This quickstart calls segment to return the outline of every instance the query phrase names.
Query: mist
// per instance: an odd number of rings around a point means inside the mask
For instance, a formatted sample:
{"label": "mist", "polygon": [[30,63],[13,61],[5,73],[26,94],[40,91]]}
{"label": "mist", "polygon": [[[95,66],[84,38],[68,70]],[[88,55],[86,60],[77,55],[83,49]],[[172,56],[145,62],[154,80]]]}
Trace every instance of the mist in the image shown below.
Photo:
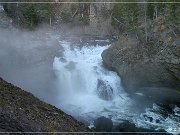
{"label": "mist", "polygon": [[52,37],[52,30],[44,27],[41,27],[35,31],[15,30],[1,29],[0,32],[0,69],[0,76],[7,81],[23,89],[32,93],[43,100],[53,104],[54,102],[56,93],[54,87],[53,89],[54,84],[53,83],[55,78],[54,74],[52,70],[52,66],[53,60],[55,56],[59,55],[60,51],[60,47],[58,41]]}
{"label": "mist", "polygon": [[[104,116],[113,115],[103,110],[106,108],[110,109],[114,102],[118,102],[118,106],[124,106],[125,102],[127,107],[122,107],[125,109],[129,107],[125,101],[130,100],[124,92],[121,92],[120,97],[117,89],[124,90],[121,88],[120,79],[116,73],[103,68],[101,56],[102,51],[108,47],[106,42],[105,46],[85,46],[81,49],[74,48],[76,40],[78,43],[78,37],[68,36],[65,32],[66,38],[58,32],[56,32],[52,29],[43,26],[34,31],[20,30],[2,30],[0,33],[1,42],[0,47],[1,48],[0,55],[0,76],[7,81],[31,93],[42,100],[47,102],[57,107],[79,119],[91,121],[100,115],[102,110]],[[104,91],[109,90],[109,93],[103,97],[101,90],[100,90],[98,95],[96,90],[98,79],[104,86]],[[72,62],[76,63],[74,67],[68,68]],[[66,62],[58,61],[59,58],[65,58]],[[113,97],[112,102],[107,100],[108,97]],[[111,90],[113,90],[113,94],[112,96]],[[65,50],[65,55],[62,55]],[[100,85],[98,89],[101,89]],[[68,88],[72,86],[72,89]],[[126,116],[129,120],[129,116]]]}

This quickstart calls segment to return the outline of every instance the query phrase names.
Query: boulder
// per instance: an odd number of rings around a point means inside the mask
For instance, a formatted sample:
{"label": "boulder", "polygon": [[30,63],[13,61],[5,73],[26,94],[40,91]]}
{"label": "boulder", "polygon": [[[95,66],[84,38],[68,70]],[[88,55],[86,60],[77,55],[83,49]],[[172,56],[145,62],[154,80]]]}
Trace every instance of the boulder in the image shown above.
{"label": "boulder", "polygon": [[94,121],[94,125],[96,128],[94,129],[98,132],[111,132],[113,125],[113,124],[112,120],[103,116],[98,118]]}
{"label": "boulder", "polygon": [[113,90],[111,86],[109,85],[107,81],[104,81],[100,79],[98,79],[97,90],[98,95],[101,99],[106,100],[112,100],[113,96]]}

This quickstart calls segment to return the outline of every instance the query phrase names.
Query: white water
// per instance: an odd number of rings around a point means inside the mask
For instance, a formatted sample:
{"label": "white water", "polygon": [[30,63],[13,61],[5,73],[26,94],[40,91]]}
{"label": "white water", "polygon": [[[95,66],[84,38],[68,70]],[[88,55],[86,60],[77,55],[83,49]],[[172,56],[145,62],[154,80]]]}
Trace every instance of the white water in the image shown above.
{"label": "white water", "polygon": [[[166,111],[167,116],[163,116],[160,112],[164,109],[154,104],[152,108],[146,108],[144,113],[140,113],[134,102],[124,91],[120,83],[120,79],[116,73],[105,69],[102,65],[102,60],[101,55],[102,51],[110,46],[85,46],[82,48],[75,47],[71,42],[61,41],[59,45],[62,45],[64,49],[64,53],[63,57],[55,57],[54,60],[53,67],[55,74],[57,78],[56,82],[58,91],[60,93],[57,93],[59,99],[56,106],[62,109],[69,114],[86,122],[90,124],[98,117],[103,116],[113,119],[114,124],[120,123],[123,120],[128,120],[136,124],[136,126],[141,127],[152,129],[163,129],[168,132],[175,133],[180,133],[180,123],[179,125],[180,117],[180,108],[176,107],[173,110],[174,114],[169,114]],[[112,98],[106,100],[101,97],[99,93],[103,92],[104,88],[109,90],[105,94]],[[98,84],[98,80],[101,80],[106,87],[101,87],[101,86],[97,89]],[[107,88],[112,87],[113,93]],[[139,96],[143,96],[141,93]]]}
{"label": "white water", "polygon": [[[171,113],[167,111],[167,110],[162,107],[155,104],[154,103],[152,108],[146,108],[145,113],[142,113],[140,116],[133,119],[135,124],[140,127],[142,127],[146,128],[160,130],[158,129],[163,129],[168,132],[171,133],[175,134],[179,134],[180,132],[180,108],[176,106],[171,108]],[[150,119],[151,117],[151,121]]]}
{"label": "white water", "polygon": [[[57,86],[59,89],[59,102],[57,106],[59,106],[69,113],[76,117],[80,117],[84,119],[89,122],[98,117],[101,116],[111,117],[115,121],[119,119],[129,119],[134,114],[128,111],[132,105],[132,101],[124,91],[121,86],[120,82],[120,78],[118,76],[115,72],[109,71],[103,67],[102,63],[101,52],[109,46],[91,46],[80,48],[75,47],[72,49],[71,43],[63,41],[59,43],[63,46],[64,50],[65,49],[63,58],[59,58],[55,57],[53,65],[53,68],[57,77]],[[113,89],[113,93],[107,91],[107,95],[113,98],[110,100],[105,100],[98,96],[98,92],[97,87],[98,83],[98,79],[103,81],[107,86],[109,86]],[[100,92],[103,91],[100,86]]]}

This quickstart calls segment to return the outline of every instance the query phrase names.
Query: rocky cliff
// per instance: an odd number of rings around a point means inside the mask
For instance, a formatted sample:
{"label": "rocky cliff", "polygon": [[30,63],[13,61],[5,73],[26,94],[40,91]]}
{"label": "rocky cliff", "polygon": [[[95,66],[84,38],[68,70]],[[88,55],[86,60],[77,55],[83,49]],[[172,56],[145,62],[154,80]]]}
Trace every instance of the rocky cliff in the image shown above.
{"label": "rocky cliff", "polygon": [[[176,101],[180,102],[180,71],[180,41],[177,34],[176,36],[171,33],[167,27],[163,32],[159,31],[161,26],[156,23],[152,28],[151,31],[155,30],[154,31],[155,36],[146,42],[143,37],[139,36],[139,38],[132,34],[129,34],[120,36],[119,41],[115,43],[109,48],[102,53],[103,62],[107,67],[116,71],[120,76],[122,80],[122,83],[125,89],[131,94],[140,93],[152,99],[167,101],[168,103]],[[152,37],[152,33],[148,32],[150,33]]]}
{"label": "rocky cliff", "polygon": [[84,132],[90,131],[90,129],[86,128],[82,123],[76,120],[72,117],[66,114],[60,110],[53,106],[41,101],[35,97],[31,94],[9,83],[8,83],[1,78],[0,79],[0,131],[3,132],[81,132],[79,131]]}

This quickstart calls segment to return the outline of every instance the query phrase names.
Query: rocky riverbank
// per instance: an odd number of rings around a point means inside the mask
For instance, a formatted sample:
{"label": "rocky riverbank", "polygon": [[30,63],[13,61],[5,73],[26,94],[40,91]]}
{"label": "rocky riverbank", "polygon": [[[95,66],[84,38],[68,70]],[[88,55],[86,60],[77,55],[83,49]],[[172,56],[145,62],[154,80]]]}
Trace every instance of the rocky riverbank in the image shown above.
{"label": "rocky riverbank", "polygon": [[0,79],[0,131],[3,132],[81,132],[86,132],[91,131],[91,130],[87,128],[80,122],[76,120],[72,117],[66,114],[60,110],[53,106],[41,101],[35,97],[31,94],[9,83],[8,83],[1,78]]}
{"label": "rocky riverbank", "polygon": [[[120,76],[122,80],[122,83],[127,92],[133,94],[141,96],[146,96],[146,99],[151,99],[159,101],[157,102],[165,101],[168,103],[180,102],[180,60],[180,42],[179,38],[172,35],[172,31],[168,33],[169,29],[167,27],[164,32],[155,31],[156,36],[151,38],[151,40],[145,42],[143,37],[139,36],[139,40],[135,35],[122,35],[119,40],[119,41],[115,43],[110,47],[102,53],[102,58],[105,65],[109,68],[116,71]],[[156,24],[153,29],[160,29],[160,27]]]}

